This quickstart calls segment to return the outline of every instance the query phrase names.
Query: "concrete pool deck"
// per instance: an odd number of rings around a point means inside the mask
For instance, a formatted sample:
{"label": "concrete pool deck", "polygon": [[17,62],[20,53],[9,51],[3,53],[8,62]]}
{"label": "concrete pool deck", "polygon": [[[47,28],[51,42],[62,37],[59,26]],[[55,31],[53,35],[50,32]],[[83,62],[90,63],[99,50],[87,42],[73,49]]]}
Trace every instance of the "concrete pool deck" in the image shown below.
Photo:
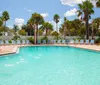
{"label": "concrete pool deck", "polygon": [[69,46],[77,48],[87,49],[96,51],[100,51],[100,45],[84,45],[76,44],[78,45],[74,44],[67,44],[69,45],[65,44],[44,44],[46,45],[41,44],[39,45],[10,45],[0,46],[0,55],[3,55],[12,54],[16,53],[18,48],[20,47],[27,46]]}

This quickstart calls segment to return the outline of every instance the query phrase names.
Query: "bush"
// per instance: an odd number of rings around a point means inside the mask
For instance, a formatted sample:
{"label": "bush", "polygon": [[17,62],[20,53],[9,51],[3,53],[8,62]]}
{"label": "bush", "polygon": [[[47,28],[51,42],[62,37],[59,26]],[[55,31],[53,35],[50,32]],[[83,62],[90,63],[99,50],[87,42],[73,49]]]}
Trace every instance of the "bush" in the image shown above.
{"label": "bush", "polygon": [[34,44],[34,39],[35,38],[32,37],[28,38],[29,42],[32,42],[30,43]]}
{"label": "bush", "polygon": [[25,30],[21,29],[23,30],[19,30],[19,34],[23,36],[27,35],[26,34]]}
{"label": "bush", "polygon": [[100,39],[100,32],[98,32],[98,35]]}
{"label": "bush", "polygon": [[2,36],[2,33],[0,31],[0,36]]}
{"label": "bush", "polygon": [[9,39],[9,43],[12,43],[11,39],[10,41]]}
{"label": "bush", "polygon": [[46,40],[47,43],[48,39],[48,36],[47,38],[46,36],[42,38],[41,41]]}
{"label": "bush", "polygon": [[95,43],[100,43],[100,36],[99,38],[95,40]]}
{"label": "bush", "polygon": [[59,36],[59,33],[55,31],[52,33],[52,36]]}
{"label": "bush", "polygon": [[15,35],[12,40],[15,40],[20,39],[20,36]]}
{"label": "bush", "polygon": [[55,40],[59,40],[60,38],[60,40],[63,39],[59,36],[55,36],[54,38]]}

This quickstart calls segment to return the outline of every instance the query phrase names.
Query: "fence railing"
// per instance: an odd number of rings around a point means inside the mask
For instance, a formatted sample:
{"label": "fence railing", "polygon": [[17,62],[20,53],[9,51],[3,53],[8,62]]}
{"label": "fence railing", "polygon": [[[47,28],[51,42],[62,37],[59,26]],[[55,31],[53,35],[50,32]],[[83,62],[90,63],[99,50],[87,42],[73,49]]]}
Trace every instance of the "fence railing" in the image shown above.
{"label": "fence railing", "polygon": [[[0,40],[11,40],[13,37],[14,36],[0,36]],[[74,39],[81,38],[79,36],[66,36],[66,39]],[[21,39],[28,39],[29,37],[33,37],[34,39],[34,36],[20,36]],[[48,39],[54,39],[56,37],[52,36],[48,36]],[[38,36],[38,39],[40,39],[44,37],[45,36]],[[99,36],[95,36],[95,39],[99,38],[97,37]],[[89,39],[92,39],[92,37],[89,37]],[[62,39],[65,37],[61,36]]]}

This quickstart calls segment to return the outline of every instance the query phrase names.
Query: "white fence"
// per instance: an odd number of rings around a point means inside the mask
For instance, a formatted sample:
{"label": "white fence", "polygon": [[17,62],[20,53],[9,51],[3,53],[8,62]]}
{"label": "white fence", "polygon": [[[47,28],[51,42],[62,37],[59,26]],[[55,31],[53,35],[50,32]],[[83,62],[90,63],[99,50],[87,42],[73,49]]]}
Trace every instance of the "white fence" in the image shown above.
{"label": "white fence", "polygon": [[[14,36],[0,36],[0,40],[11,40],[13,37]],[[79,36],[66,36],[66,39],[72,39],[81,38]],[[34,39],[34,36],[20,36],[21,39],[26,39],[30,37],[33,37]],[[48,39],[54,39],[56,37],[52,36],[48,36]],[[44,37],[45,36],[38,36],[38,39],[40,39]],[[99,37],[95,36],[95,40],[96,39]],[[61,36],[62,39],[65,37]],[[93,37],[88,38],[91,39]]]}

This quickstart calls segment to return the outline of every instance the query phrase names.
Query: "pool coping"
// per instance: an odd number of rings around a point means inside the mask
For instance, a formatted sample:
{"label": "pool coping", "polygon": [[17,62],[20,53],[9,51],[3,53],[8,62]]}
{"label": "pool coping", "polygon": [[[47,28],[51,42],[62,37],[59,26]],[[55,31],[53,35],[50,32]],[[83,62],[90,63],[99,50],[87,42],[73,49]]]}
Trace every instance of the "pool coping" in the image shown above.
{"label": "pool coping", "polygon": [[16,54],[17,51],[19,47],[16,46],[11,52],[8,52],[0,53],[0,57],[4,55],[15,54]]}
{"label": "pool coping", "polygon": [[100,50],[93,49],[89,48],[85,48],[72,46],[67,46],[70,47],[77,48],[85,50],[95,51],[96,52],[100,52]]}
{"label": "pool coping", "polygon": [[95,52],[100,52],[100,49],[96,49],[95,46],[98,46],[96,45],[91,45],[89,46],[93,46],[95,47],[93,48],[88,48],[86,47],[90,45],[85,45],[85,47],[82,46],[84,45],[79,45],[82,47],[78,47],[78,45],[74,45],[64,44],[39,44],[37,45],[15,45],[15,49],[14,49],[10,52],[8,52],[0,53],[0,56],[5,55],[12,54],[16,54],[17,50],[22,47],[33,46],[59,46],[64,47],[65,46],[77,48],[88,50],[97,51]]}

